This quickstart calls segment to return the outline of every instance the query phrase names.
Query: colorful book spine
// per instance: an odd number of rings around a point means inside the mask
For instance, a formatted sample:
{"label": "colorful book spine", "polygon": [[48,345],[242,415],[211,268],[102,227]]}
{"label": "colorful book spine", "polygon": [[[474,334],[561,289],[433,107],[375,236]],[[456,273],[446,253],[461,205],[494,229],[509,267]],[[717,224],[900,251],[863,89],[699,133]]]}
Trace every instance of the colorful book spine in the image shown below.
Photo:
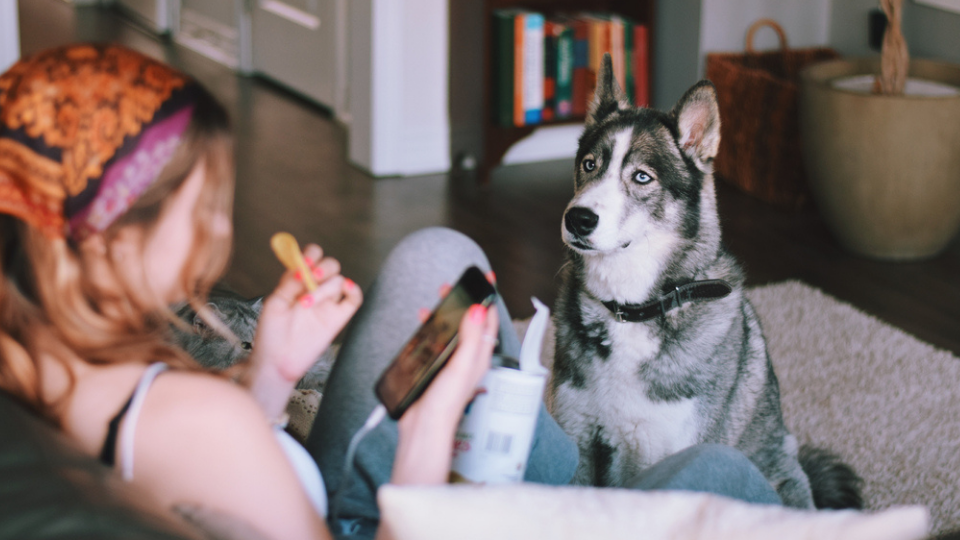
{"label": "colorful book spine", "polygon": [[542,120],[545,122],[552,120],[556,117],[557,109],[557,97],[556,92],[558,64],[557,61],[557,48],[559,36],[564,27],[553,21],[547,20],[544,25],[544,105],[542,113]]}
{"label": "colorful book spine", "polygon": [[595,86],[595,79],[601,64],[604,51],[604,34],[605,22],[595,17],[588,18],[589,30],[589,68],[594,82],[589,85],[590,92],[592,93]]}
{"label": "colorful book spine", "polygon": [[569,118],[573,113],[572,107],[574,56],[574,30],[564,25],[557,39],[556,50],[557,73],[556,78],[556,118]]}
{"label": "colorful book spine", "polygon": [[514,122],[514,42],[515,12],[508,10],[498,10],[493,12],[494,22],[494,42],[496,50],[492,69],[494,105],[494,119],[497,124],[503,126],[512,126]]}
{"label": "colorful book spine", "polygon": [[635,95],[634,102],[637,106],[646,107],[650,106],[649,69],[649,35],[647,27],[641,23],[634,26],[634,61],[635,71],[634,75],[635,87]]}
{"label": "colorful book spine", "polygon": [[611,56],[614,75],[621,88],[626,88],[625,44],[624,33],[624,25],[622,20],[618,17],[612,17],[607,26],[610,36],[610,46],[609,51]]}
{"label": "colorful book spine", "polygon": [[624,18],[624,53],[626,74],[625,75],[625,85],[624,90],[630,103],[635,105],[635,83],[634,76],[635,72],[634,63],[634,25],[632,21]]}
{"label": "colorful book spine", "polygon": [[524,32],[522,48],[523,67],[522,90],[523,124],[517,125],[528,125],[541,123],[544,100],[544,27],[545,19],[541,13],[524,13]]}
{"label": "colorful book spine", "polygon": [[515,126],[523,126],[525,118],[524,109],[524,97],[523,93],[525,85],[524,82],[524,54],[526,17],[526,13],[519,13],[515,15],[514,38],[514,73],[513,122]]}
{"label": "colorful book spine", "polygon": [[533,125],[548,121],[585,116],[596,86],[596,77],[604,55],[610,53],[615,77],[631,103],[641,106],[649,106],[649,37],[647,27],[622,16],[606,14],[586,14],[575,16],[559,16],[548,21],[542,14],[520,9],[505,9],[493,11],[494,64],[492,68],[494,123],[504,127]]}
{"label": "colorful book spine", "polygon": [[572,94],[572,115],[580,117],[586,115],[587,105],[590,98],[589,46],[590,24],[586,20],[578,19],[572,23],[574,34],[574,60]]}
{"label": "colorful book spine", "polygon": [[588,22],[590,30],[589,37],[589,65],[587,85],[588,102],[593,96],[596,88],[597,78],[604,55],[611,52],[612,24],[608,18],[602,15],[589,15],[585,17]]}

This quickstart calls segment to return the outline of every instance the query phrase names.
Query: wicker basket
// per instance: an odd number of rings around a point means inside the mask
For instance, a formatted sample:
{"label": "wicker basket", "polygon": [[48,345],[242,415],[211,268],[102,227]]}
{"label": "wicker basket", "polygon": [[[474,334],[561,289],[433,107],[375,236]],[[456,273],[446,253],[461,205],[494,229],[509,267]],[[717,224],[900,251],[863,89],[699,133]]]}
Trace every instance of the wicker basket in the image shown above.
{"label": "wicker basket", "polygon": [[[828,48],[789,49],[783,28],[771,19],[760,19],[750,27],[746,36],[746,51],[742,53],[712,53],[707,55],[707,76],[717,88],[721,120],[721,144],[715,164],[716,172],[721,178],[764,201],[782,206],[798,208],[810,200],[801,159],[797,108],[799,72],[809,64],[840,57],[835,50]],[[754,52],[753,38],[756,31],[765,26],[773,27],[780,38],[780,51]]]}

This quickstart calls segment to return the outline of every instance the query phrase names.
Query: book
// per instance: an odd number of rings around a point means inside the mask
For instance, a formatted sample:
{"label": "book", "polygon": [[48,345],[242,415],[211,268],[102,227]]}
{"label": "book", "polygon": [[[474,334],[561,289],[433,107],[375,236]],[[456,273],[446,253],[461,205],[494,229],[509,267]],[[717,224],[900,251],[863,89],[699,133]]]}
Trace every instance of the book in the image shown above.
{"label": "book", "polygon": [[494,10],[493,15],[493,41],[495,49],[493,60],[492,74],[493,84],[493,110],[495,123],[502,126],[512,126],[514,122],[514,34],[516,10]]}
{"label": "book", "polygon": [[494,122],[503,127],[520,127],[558,119],[585,116],[596,85],[596,79],[604,54],[610,53],[615,77],[631,103],[641,106],[649,106],[649,47],[647,27],[620,15],[587,13],[574,16],[560,15],[547,20],[542,14],[522,9],[500,9],[493,12],[493,41],[495,49],[492,69]]}
{"label": "book", "polygon": [[635,89],[634,42],[634,22],[628,19],[624,19],[624,48],[625,68],[626,72],[625,77],[625,85],[624,90],[630,103],[636,105],[635,96]]}
{"label": "book", "polygon": [[557,118],[570,118],[573,113],[572,107],[574,56],[574,32],[572,28],[564,25],[557,39],[556,48],[556,60],[557,64],[555,97]]}
{"label": "book", "polygon": [[589,37],[588,41],[589,53],[586,87],[588,103],[592,99],[596,89],[597,79],[604,54],[611,52],[612,24],[608,16],[601,14],[591,14],[582,15],[589,25]]}
{"label": "book", "polygon": [[585,116],[587,108],[587,104],[590,98],[589,63],[589,42],[590,26],[589,22],[581,18],[574,18],[568,25],[573,29],[574,49],[574,58],[572,78],[572,89],[571,98],[572,116]]}
{"label": "book", "polygon": [[646,26],[642,24],[636,24],[634,27],[634,77],[635,93],[634,102],[637,106],[646,107],[650,106],[649,69],[649,34]]}
{"label": "book", "polygon": [[525,87],[524,82],[524,57],[526,14],[522,12],[517,12],[514,18],[514,42],[513,49],[514,59],[513,64],[514,68],[513,73],[513,125],[518,126],[523,126],[525,121],[523,92]]}
{"label": "book", "polygon": [[557,56],[558,39],[565,27],[552,20],[546,20],[544,24],[544,104],[542,112],[542,120],[546,122],[555,118],[557,113],[557,97],[556,92],[558,65]]}
{"label": "book", "polygon": [[607,24],[608,30],[610,34],[609,45],[609,51],[604,51],[610,53],[613,67],[614,75],[621,89],[626,89],[625,43],[624,34],[624,23],[622,19],[614,15]]}
{"label": "book", "polygon": [[523,33],[522,46],[520,52],[522,65],[521,74],[522,89],[520,102],[522,107],[522,121],[517,123],[515,117],[515,125],[528,125],[540,123],[544,101],[544,26],[545,20],[543,15],[535,12],[524,12],[523,17]]}

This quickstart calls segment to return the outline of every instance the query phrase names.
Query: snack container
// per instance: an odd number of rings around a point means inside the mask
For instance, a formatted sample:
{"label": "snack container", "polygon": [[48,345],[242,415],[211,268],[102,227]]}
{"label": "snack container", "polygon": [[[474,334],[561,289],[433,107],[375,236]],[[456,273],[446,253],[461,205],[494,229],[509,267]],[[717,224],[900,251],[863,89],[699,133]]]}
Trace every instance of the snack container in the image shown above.
{"label": "snack container", "polygon": [[522,481],[532,445],[542,401],[548,371],[540,365],[539,356],[543,336],[550,311],[534,298],[537,313],[532,320],[520,352],[520,360],[501,355],[494,355],[493,365],[481,382],[475,398],[467,407],[456,432],[450,481],[489,484],[513,483]]}
{"label": "snack container", "polygon": [[467,408],[457,430],[454,449],[452,480],[492,484],[522,482],[531,447],[546,379],[545,375],[527,373],[515,368],[503,366],[493,366],[483,379],[476,397]]}

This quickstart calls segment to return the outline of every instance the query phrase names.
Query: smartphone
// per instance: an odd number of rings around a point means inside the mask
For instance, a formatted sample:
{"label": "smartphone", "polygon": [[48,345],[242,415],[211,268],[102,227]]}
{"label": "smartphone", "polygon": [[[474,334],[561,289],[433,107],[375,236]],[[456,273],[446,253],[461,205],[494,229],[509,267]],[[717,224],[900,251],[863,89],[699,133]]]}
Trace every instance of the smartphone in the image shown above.
{"label": "smartphone", "polygon": [[472,304],[479,304],[485,306],[491,305],[495,298],[495,290],[478,267],[471,266],[463,274],[445,298],[440,302],[427,320],[406,344],[380,377],[375,387],[376,395],[386,408],[390,417],[395,420],[399,419],[411,404],[419,398],[456,348],[460,321]]}

